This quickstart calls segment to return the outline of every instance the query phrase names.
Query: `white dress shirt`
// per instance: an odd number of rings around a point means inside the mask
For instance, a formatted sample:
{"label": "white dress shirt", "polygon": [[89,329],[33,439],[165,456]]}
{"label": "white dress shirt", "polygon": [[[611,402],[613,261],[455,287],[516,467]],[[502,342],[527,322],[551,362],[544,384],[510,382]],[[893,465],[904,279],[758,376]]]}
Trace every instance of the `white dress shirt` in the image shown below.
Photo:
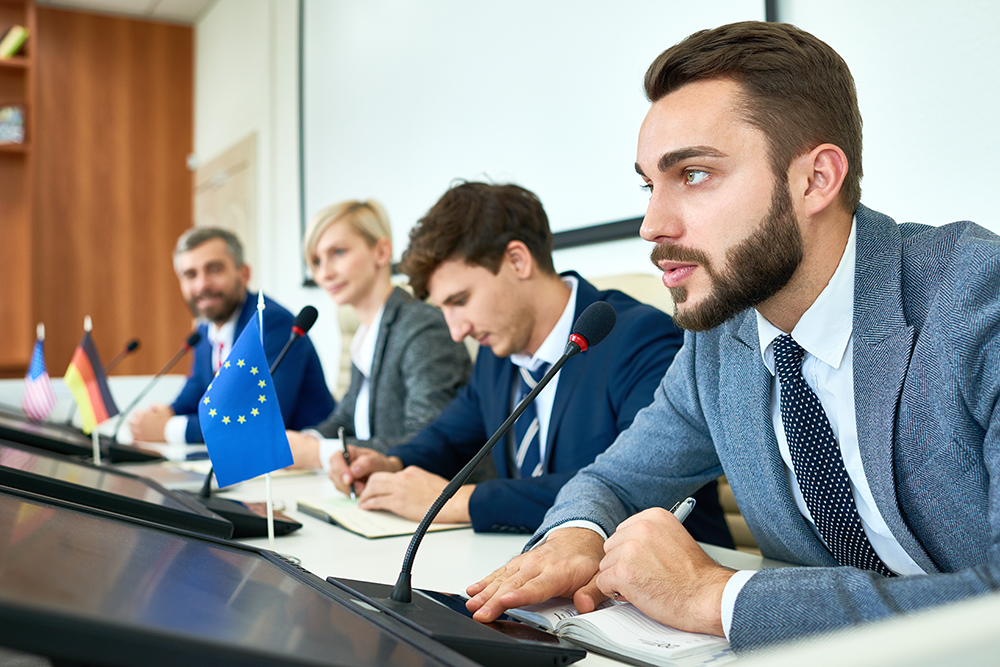
{"label": "white dress shirt", "polygon": [[[571,289],[569,300],[560,318],[533,356],[517,353],[510,356],[510,360],[514,365],[525,368],[530,372],[537,370],[542,363],[554,364],[561,357],[572,331],[576,313],[575,309],[578,287],[578,280],[572,276],[565,276],[561,278]],[[558,383],[561,374],[561,370],[536,397],[534,403],[539,424],[540,461],[544,462],[547,449],[547,434]]]}
{"label": "white dress shirt", "polygon": [[[237,322],[243,306],[239,305],[229,319],[221,325],[209,321],[207,335],[212,352],[212,371],[215,373],[228,356],[235,341],[235,331]],[[164,428],[164,438],[167,444],[185,444],[188,421],[188,415],[173,416],[168,420]]]}
{"label": "white dress shirt", "polygon": [[[362,373],[362,383],[355,401],[354,414],[354,432],[356,439],[363,441],[371,438],[370,408],[371,376],[379,330],[385,307],[384,302],[374,317],[370,326],[361,325],[355,332],[350,345],[351,363]],[[342,451],[342,444],[339,439],[325,438],[318,431],[311,429],[305,432],[319,439],[320,461],[324,471],[329,473],[331,456]]]}
{"label": "white dress shirt", "polygon": [[[792,338],[806,350],[802,368],[804,379],[820,400],[841,450],[863,528],[876,553],[891,570],[900,575],[923,574],[923,570],[909,557],[889,530],[875,503],[863,466],[859,447],[854,395],[853,350],[853,306],[856,254],[856,224],[852,224],[849,240],[837,269],[826,287],[800,319],[791,333]],[[821,537],[806,505],[794,472],[791,457],[780,414],[780,383],[775,375],[773,342],[782,332],[757,312],[759,340],[763,362],[771,374],[771,415],[780,453],[787,471],[791,490],[797,506],[821,542]],[[727,584],[722,600],[722,617],[725,634],[729,634],[736,597],[754,571],[742,571],[733,576]]]}

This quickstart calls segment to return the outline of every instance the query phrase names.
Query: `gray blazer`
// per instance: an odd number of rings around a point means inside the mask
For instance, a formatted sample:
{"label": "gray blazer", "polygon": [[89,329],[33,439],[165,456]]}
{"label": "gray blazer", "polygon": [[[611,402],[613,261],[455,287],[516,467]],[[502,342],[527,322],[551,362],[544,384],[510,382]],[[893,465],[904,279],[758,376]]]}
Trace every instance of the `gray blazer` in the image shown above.
{"label": "gray blazer", "polygon": [[315,428],[326,437],[337,437],[338,427],[344,427],[349,442],[382,451],[407,442],[438,415],[467,381],[471,371],[471,362],[464,344],[452,341],[442,313],[430,305],[417,300],[398,287],[391,294],[385,305],[377,338],[371,374],[369,415],[372,438],[359,443],[354,436],[355,403],[363,381],[362,373],[353,365],[349,388],[328,419]]}
{"label": "gray blazer", "polygon": [[937,228],[896,222],[863,206],[857,210],[857,254],[854,317],[854,385],[859,443],[865,471],[878,508],[900,545],[929,575],[889,578],[837,564],[796,507],[778,449],[770,414],[770,375],[761,359],[755,315],[749,310],[712,331],[686,334],[684,344],[648,407],[600,458],[565,485],[535,538],[568,519],[590,517],[610,533],[626,517],[649,506],[668,506],[724,472],[763,555],[812,567],[765,570],[753,576],[736,599],[730,641],[739,650],[1000,590],[1000,391],[1000,238],[977,225],[964,221]]}

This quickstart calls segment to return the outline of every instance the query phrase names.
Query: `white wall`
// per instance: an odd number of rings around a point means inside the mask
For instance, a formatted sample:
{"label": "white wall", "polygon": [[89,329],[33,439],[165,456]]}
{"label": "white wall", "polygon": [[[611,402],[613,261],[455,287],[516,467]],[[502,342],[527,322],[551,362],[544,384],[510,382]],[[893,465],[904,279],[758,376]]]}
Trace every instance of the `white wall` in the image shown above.
{"label": "white wall", "polygon": [[340,361],[340,338],[334,303],[320,290],[301,287],[298,143],[298,4],[296,0],[217,0],[196,24],[195,119],[195,153],[203,163],[252,132],[257,134],[257,170],[258,266],[253,267],[257,285],[293,312],[310,303],[320,311],[311,335],[323,362],[331,388],[335,385]]}
{"label": "white wall", "polygon": [[1000,100],[1000,5],[992,0],[840,0],[828,3],[811,0],[780,0],[780,20],[795,24],[826,41],[843,56],[855,77],[864,125],[864,173],[862,202],[899,220],[938,224],[968,218],[1000,233],[1000,210],[996,197],[1000,180],[1000,133],[996,121]]}
{"label": "white wall", "polygon": [[[938,224],[967,217],[1000,232],[1000,220],[992,196],[1000,177],[1000,131],[992,121],[1000,99],[997,70],[1000,65],[1000,4],[987,0],[841,0],[821,4],[810,0],[781,0],[780,16],[822,37],[843,55],[855,74],[865,126],[864,202],[894,217]],[[321,311],[313,336],[327,369],[337,369],[340,346],[333,303],[321,292],[300,287],[297,130],[297,0],[218,0],[196,25],[196,152],[203,162],[252,131],[258,134],[258,283],[293,311],[310,302]],[[594,276],[625,272],[652,272],[646,244],[637,239],[557,252],[555,258],[558,270],[573,268]],[[624,180],[634,178],[630,172],[643,103],[639,81],[627,85],[637,110],[634,126],[607,129],[624,144],[619,161]],[[587,165],[548,163],[543,166],[562,178],[565,189],[582,202],[593,195],[594,185],[581,187],[572,176]],[[583,216],[582,209],[564,216],[556,205],[553,226],[563,230]],[[403,239],[409,214],[397,216],[396,236]],[[369,196],[377,192],[333,192],[332,196]],[[621,216],[640,215],[642,202],[636,186],[636,209]],[[420,3],[414,0],[403,5],[418,18]],[[591,222],[601,222],[609,212],[596,209]],[[430,204],[448,184],[425,194]],[[376,129],[360,127],[356,132],[373,139]],[[549,108],[538,112],[555,118],[560,111]],[[626,27],[609,20],[619,34]],[[686,3],[670,1],[682,12]],[[489,175],[500,180],[507,174],[494,172]],[[405,43],[396,56],[405,59]],[[468,171],[455,176],[476,177]]]}

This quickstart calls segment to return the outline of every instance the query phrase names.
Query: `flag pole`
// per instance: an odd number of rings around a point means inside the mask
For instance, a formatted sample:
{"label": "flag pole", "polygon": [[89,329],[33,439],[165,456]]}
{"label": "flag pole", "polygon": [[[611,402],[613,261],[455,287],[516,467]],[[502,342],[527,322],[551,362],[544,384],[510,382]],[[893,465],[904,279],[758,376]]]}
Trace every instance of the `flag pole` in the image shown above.
{"label": "flag pole", "polygon": [[39,341],[44,341],[45,337],[45,330],[44,323],[39,323],[36,328],[36,339]]}
{"label": "flag pole", "polygon": [[[99,432],[95,425],[95,428],[91,431],[92,443],[92,456],[94,465],[101,466],[101,456],[99,440]],[[85,316],[84,325],[85,332],[89,333],[92,332],[92,320],[90,315]]]}
{"label": "flag pole", "polygon": [[[273,504],[270,471],[265,476],[266,504],[267,523],[269,547],[273,552],[275,546]],[[261,347],[264,348],[264,313],[265,305],[262,289],[258,294],[257,311],[258,309],[258,322],[260,329],[260,337]]]}

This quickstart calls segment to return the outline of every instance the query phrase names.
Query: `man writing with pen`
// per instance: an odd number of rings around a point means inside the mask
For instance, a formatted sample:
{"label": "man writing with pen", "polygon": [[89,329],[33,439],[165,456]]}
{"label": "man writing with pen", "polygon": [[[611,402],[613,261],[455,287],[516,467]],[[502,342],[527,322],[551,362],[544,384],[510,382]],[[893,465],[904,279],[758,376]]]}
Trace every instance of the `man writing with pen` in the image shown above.
{"label": "man writing with pen", "polygon": [[[650,617],[681,629],[726,636],[737,651],[1000,590],[1000,335],[1000,238],[969,221],[936,227],[898,223],[860,204],[861,122],[853,80],[845,62],[825,43],[791,25],[747,22],[696,33],[659,56],[648,69],[644,86],[651,105],[639,133],[636,169],[651,195],[640,235],[655,244],[652,256],[677,304],[676,322],[688,329],[683,346],[649,406],[602,456],[567,483],[524,553],[467,590],[476,620],[489,621],[506,609],[567,595],[584,613],[609,596],[624,597]],[[711,560],[663,508],[724,471],[763,555],[804,566],[737,573]]]}

